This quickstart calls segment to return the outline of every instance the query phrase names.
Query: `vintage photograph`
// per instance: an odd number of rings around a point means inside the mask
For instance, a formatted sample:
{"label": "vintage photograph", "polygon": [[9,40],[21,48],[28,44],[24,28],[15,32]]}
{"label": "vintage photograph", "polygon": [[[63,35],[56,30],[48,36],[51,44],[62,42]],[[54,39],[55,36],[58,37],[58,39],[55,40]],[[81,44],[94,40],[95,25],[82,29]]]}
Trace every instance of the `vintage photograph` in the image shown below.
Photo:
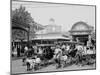
{"label": "vintage photograph", "polygon": [[12,0],[11,3],[11,74],[22,74],[35,73],[54,72],[66,71],[85,70],[95,70],[96,68],[96,6],[94,5],[84,5],[76,4],[58,3],[40,2],[32,1],[28,1]]}

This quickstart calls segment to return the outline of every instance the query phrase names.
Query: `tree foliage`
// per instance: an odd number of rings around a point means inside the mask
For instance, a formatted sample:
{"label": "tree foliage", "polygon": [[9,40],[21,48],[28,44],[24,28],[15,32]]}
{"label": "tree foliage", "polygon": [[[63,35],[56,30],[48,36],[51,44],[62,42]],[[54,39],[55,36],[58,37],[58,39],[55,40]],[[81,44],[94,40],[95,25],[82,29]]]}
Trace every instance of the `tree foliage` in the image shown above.
{"label": "tree foliage", "polygon": [[[12,22],[12,27],[16,26],[14,27],[20,27],[26,30],[27,31],[28,31],[28,30],[30,27],[33,22],[34,24],[34,21],[29,12],[27,11],[26,11],[25,7],[21,6],[19,6],[21,7],[12,11],[12,18],[11,16]],[[19,39],[23,38],[21,39],[26,39],[27,35],[26,36],[27,32],[26,33],[23,32],[23,30],[17,29],[16,30],[12,30],[12,37],[13,39],[17,39],[21,38]],[[34,32],[33,34],[35,34]],[[34,27],[35,29],[35,26]]]}
{"label": "tree foliage", "polygon": [[[42,25],[38,24],[39,23],[34,22],[33,18],[32,18],[30,13],[27,11],[26,11],[25,7],[21,6],[19,7],[21,8],[18,8],[12,11],[11,20],[12,18],[12,27],[16,26],[19,27],[23,28],[27,30],[30,28],[29,35],[34,38],[35,37],[35,33],[38,29],[39,30],[43,29]],[[22,32],[24,31],[18,30],[13,30],[12,33],[12,38],[18,39],[21,38],[26,39],[27,36],[26,33]]]}
{"label": "tree foliage", "polygon": [[21,26],[22,24],[22,27],[29,27],[30,23],[34,22],[33,19],[28,11],[25,10],[25,7],[21,6],[20,7],[19,9],[14,9],[16,10],[12,11],[12,25],[20,25]]}

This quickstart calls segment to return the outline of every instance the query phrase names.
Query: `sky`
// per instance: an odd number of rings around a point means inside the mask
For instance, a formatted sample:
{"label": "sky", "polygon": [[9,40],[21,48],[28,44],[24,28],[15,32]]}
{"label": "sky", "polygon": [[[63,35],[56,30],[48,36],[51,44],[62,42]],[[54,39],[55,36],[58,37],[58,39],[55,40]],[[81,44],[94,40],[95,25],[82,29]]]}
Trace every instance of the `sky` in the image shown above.
{"label": "sky", "polygon": [[31,2],[27,2],[13,1],[12,4],[12,10],[16,10],[15,9],[20,7],[21,4],[22,6],[26,7],[26,9],[31,15],[34,20],[35,21],[40,24],[45,25],[43,26],[50,24],[50,20],[52,17],[55,21],[55,24],[58,25],[62,26],[62,31],[69,31],[73,25],[74,24],[77,22],[81,21],[85,22],[89,25],[93,26],[95,29],[95,7],[93,6],[83,6],[75,5],[71,5],[65,4],[67,5],[61,4],[55,4],[41,3]]}

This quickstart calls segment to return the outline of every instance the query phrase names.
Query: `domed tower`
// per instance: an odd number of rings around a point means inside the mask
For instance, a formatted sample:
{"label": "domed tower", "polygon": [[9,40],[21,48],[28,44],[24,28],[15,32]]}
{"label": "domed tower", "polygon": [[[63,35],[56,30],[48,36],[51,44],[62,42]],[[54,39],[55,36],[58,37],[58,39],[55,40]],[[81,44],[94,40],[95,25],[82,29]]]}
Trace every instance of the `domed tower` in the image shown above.
{"label": "domed tower", "polygon": [[50,24],[46,25],[46,32],[49,33],[60,33],[61,31],[61,26],[56,24],[54,19],[52,18],[50,18],[49,23]]}
{"label": "domed tower", "polygon": [[50,25],[55,25],[55,21],[52,17],[49,21],[50,23]]}

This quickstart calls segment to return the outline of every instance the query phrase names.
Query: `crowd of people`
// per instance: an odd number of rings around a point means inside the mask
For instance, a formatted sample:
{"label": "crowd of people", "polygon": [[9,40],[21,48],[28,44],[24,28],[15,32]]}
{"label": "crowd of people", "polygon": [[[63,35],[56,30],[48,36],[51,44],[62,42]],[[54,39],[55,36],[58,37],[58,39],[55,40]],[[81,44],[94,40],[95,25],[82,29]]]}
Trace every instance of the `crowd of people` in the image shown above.
{"label": "crowd of people", "polygon": [[[45,46],[46,45],[42,46],[37,44],[33,45],[32,44],[24,45],[23,47],[19,46],[13,47],[12,54],[13,57],[17,57],[24,56],[23,60],[22,58],[23,65],[26,65],[27,67],[27,71],[34,69],[34,70],[39,69],[44,66],[51,63],[56,65],[56,68],[63,67],[63,68],[67,65],[75,64],[78,65],[85,65],[94,64],[95,62],[95,46],[89,47],[79,44],[71,44],[61,43],[59,44],[58,42],[57,44]],[[21,48],[23,49],[20,49]]]}

